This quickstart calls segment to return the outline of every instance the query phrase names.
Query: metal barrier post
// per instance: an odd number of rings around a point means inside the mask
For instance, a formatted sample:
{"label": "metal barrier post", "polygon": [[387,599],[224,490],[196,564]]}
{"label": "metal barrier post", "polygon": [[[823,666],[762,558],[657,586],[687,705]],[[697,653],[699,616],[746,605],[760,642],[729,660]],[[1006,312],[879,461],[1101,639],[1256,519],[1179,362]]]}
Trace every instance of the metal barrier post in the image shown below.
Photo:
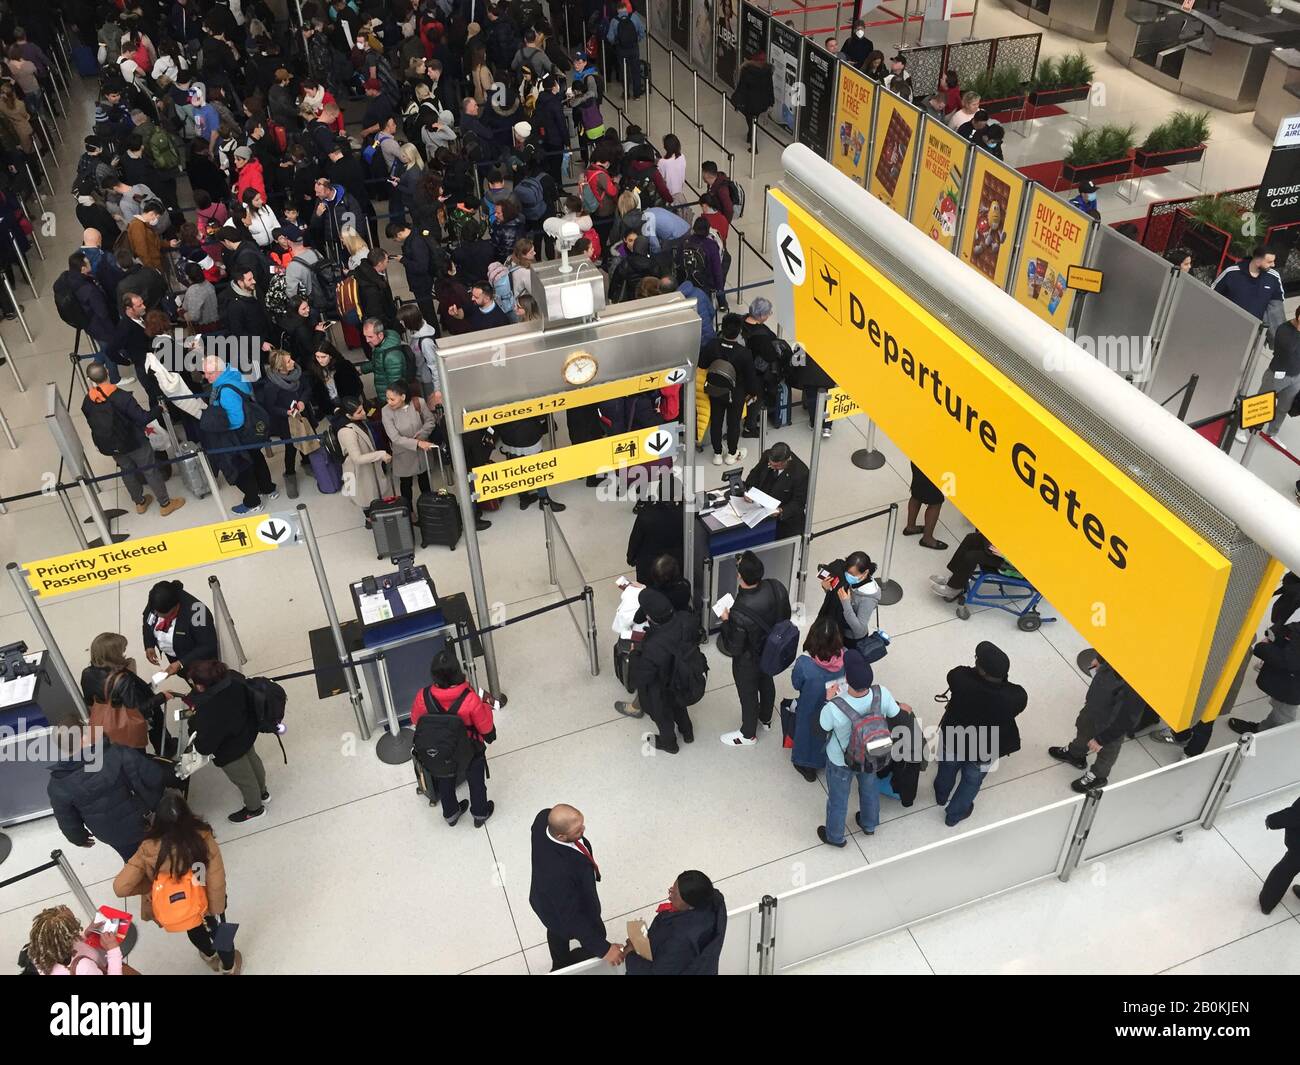
{"label": "metal barrier post", "polygon": [[18,369],[15,361],[2,337],[0,337],[0,353],[8,364],[15,381],[17,389],[21,393],[26,391],[25,386]]}
{"label": "metal barrier post", "polygon": [[763,199],[763,209],[762,232],[760,249],[765,255],[767,238],[768,222],[769,194],[771,188],[770,183],[765,185]]}
{"label": "metal barrier post", "polygon": [[0,409],[0,426],[12,451],[18,449],[18,444],[4,414],[2,409]]}
{"label": "metal barrier post", "polygon": [[87,546],[93,548],[107,547],[128,538],[126,533],[113,534],[108,520],[95,491],[84,477],[77,477],[76,482],[81,489],[90,513],[91,520],[95,525],[100,534],[99,538],[89,541]]}
{"label": "metal barrier post", "polygon": [[29,163],[24,162],[24,167],[26,171],[32,191],[36,198],[42,214],[45,212],[45,205],[41,196]]}
{"label": "metal barrier post", "polygon": [[974,0],[971,14],[970,29],[970,33],[964,40],[971,41],[976,39],[975,28],[975,24],[978,12],[979,0]]}
{"label": "metal barrier post", "polygon": [[901,585],[890,578],[894,548],[897,532],[899,508],[897,503],[891,503],[888,515],[884,549],[882,557],[880,586],[881,590],[880,605],[892,605],[900,601],[903,596]]}
{"label": "metal barrier post", "polygon": [[73,705],[82,724],[89,723],[83,694],[42,614],[34,593],[27,584],[17,562],[10,562],[6,566],[15,590],[44,645],[45,651],[56,673],[71,697]]}
{"label": "metal barrier post", "polygon": [[800,555],[796,580],[796,602],[803,604],[805,594],[809,548],[812,530],[822,436],[821,428],[826,408],[826,391],[818,388],[816,396],[812,445],[809,463],[809,477],[806,497],[805,512],[800,547]]}
{"label": "metal barrier post", "polygon": [[371,730],[365,714],[362,696],[356,677],[355,668],[346,646],[307,507],[300,503],[296,508],[331,631],[348,690],[358,729],[363,740],[369,740]]}
{"label": "metal barrier post", "polygon": [[1068,882],[1072,873],[1079,863],[1082,853],[1103,794],[1103,790],[1093,788],[1086,793],[1085,801],[1058,878],[1063,882]]}
{"label": "metal barrier post", "polygon": [[[38,111],[34,117],[35,117],[57,169],[61,169],[61,163],[58,158],[57,150],[57,146],[54,139],[50,137],[42,116]],[[42,168],[44,168],[43,159],[43,153],[38,153],[38,160],[42,160]],[[62,143],[61,135],[60,137],[60,143]]]}
{"label": "metal barrier post", "polygon": [[594,604],[594,592],[589,584],[583,588],[583,593],[586,615],[591,676],[599,676],[600,670],[595,609]]}
{"label": "metal barrier post", "polygon": [[720,135],[719,142],[725,151],[726,131],[727,99],[725,94],[720,93],[720,109],[721,113],[720,122]]}
{"label": "metal barrier post", "polygon": [[[31,243],[35,248],[42,261],[47,261],[37,233],[37,228],[33,223],[33,230],[30,236]],[[25,208],[24,204],[24,213],[26,213]]]}
{"label": "metal barrier post", "polygon": [[169,458],[174,459],[179,455],[179,441],[175,425],[170,413],[169,404],[164,402],[157,405],[172,446],[166,452]]}
{"label": "metal barrier post", "polygon": [[[34,337],[29,328],[11,284],[7,276],[0,274],[0,281],[3,281],[4,288],[10,300],[29,342],[34,344]],[[17,371],[15,367],[14,371],[16,376]]]}
{"label": "metal barrier post", "polygon": [[78,878],[61,850],[52,851],[51,857],[57,864],[57,868],[66,881],[69,889],[86,915],[87,920],[92,919],[97,910],[91,898],[83,885]]}
{"label": "metal barrier post", "polygon": [[212,495],[216,503],[223,520],[229,520],[229,513],[222,499],[216,478],[205,451],[199,450],[197,456]]}
{"label": "metal barrier post", "polygon": [[668,93],[669,115],[669,132],[675,134],[675,119],[676,115],[675,92],[675,57],[672,51],[668,49],[669,73],[669,89]]}
{"label": "metal barrier post", "polygon": [[770,895],[764,895],[760,904],[761,923],[760,928],[760,940],[756,947],[759,955],[758,975],[774,975],[776,958],[776,915],[777,899]]}
{"label": "metal barrier post", "polygon": [[82,524],[63,489],[56,488],[55,493],[63,507],[65,513],[73,527],[80,549],[85,550],[89,545],[82,529]]}
{"label": "metal barrier post", "polygon": [[[683,576],[694,588],[695,526],[697,498],[696,493],[696,391],[694,367],[687,363],[685,380],[681,384],[681,408],[683,415],[683,428],[680,459],[681,475],[683,532],[682,551]],[[695,587],[695,594],[699,595],[699,589]]]}
{"label": "metal barrier post", "polygon": [[628,93],[628,85],[629,69],[627,60],[625,57],[622,62],[622,83],[623,105],[623,112],[627,111],[629,98]]}
{"label": "metal barrier post", "polygon": [[907,23],[909,16],[909,0],[904,0],[903,14],[901,22],[899,46],[901,48],[905,42],[906,35]]}
{"label": "metal barrier post", "polygon": [[754,125],[753,134],[750,145],[751,152],[750,181],[754,180],[756,165],[756,153],[759,128],[757,119],[754,119]]}
{"label": "metal barrier post", "polygon": [[1242,735],[1234,749],[1216,792],[1201,823],[1203,829],[1211,829],[1229,794],[1236,777],[1245,759],[1254,755],[1254,747],[1257,737],[1251,732]]}
{"label": "metal barrier post", "polygon": [[40,294],[35,285],[27,263],[26,259],[19,246],[16,239],[16,235],[11,232],[10,239],[23,274],[36,299],[40,300]]}
{"label": "metal barrier post", "polygon": [[376,755],[384,764],[395,765],[403,764],[412,759],[413,730],[401,725],[396,713],[393,694],[385,660],[381,657],[376,664],[387,727],[376,743]]}
{"label": "metal barrier post", "polygon": [[553,587],[557,584],[557,570],[552,529],[552,524],[554,520],[549,507],[541,507],[544,520],[544,532],[545,544],[548,562],[549,582]]}
{"label": "metal barrier post", "polygon": [[873,419],[869,418],[868,425],[866,447],[853,452],[851,459],[852,465],[865,470],[875,470],[883,467],[886,461],[885,456],[876,447],[876,425]]}
{"label": "metal barrier post", "polygon": [[[233,644],[233,650],[236,661],[231,660],[223,655],[222,660],[228,665],[235,665],[240,668],[248,661],[236,628],[233,617],[224,596],[218,577],[214,575],[208,578],[209,587],[212,594],[215,615],[224,618],[227,627]],[[220,626],[217,633],[220,634]]]}

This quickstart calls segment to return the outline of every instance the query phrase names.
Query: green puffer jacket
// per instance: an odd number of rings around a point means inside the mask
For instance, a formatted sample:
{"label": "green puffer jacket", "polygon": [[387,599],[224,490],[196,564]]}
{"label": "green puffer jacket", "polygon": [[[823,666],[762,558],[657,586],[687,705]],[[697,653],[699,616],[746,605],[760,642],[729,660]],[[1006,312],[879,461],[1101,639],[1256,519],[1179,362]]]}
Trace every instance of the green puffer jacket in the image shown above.
{"label": "green puffer jacket", "polygon": [[386,330],[384,338],[374,350],[370,359],[360,365],[359,369],[361,373],[372,372],[373,376],[375,395],[382,403],[387,388],[393,383],[406,380],[406,360],[401,339],[396,331]]}

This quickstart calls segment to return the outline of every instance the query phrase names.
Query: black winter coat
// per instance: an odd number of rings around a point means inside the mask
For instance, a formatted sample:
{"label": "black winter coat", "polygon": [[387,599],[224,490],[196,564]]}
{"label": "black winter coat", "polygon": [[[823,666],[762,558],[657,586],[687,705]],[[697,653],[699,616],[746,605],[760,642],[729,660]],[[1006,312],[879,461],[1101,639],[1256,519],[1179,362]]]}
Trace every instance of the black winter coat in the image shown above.
{"label": "black winter coat", "polygon": [[1288,850],[1300,849],[1300,797],[1290,807],[1267,816],[1265,820],[1266,826],[1270,829],[1284,829],[1284,843]]}
{"label": "black winter coat", "polygon": [[775,102],[773,79],[773,68],[769,63],[757,64],[747,62],[741,65],[737,87],[731,97],[731,101],[738,111],[749,117],[757,117],[772,107]]}
{"label": "black winter coat", "polygon": [[703,907],[681,911],[663,911],[657,914],[650,925],[647,934],[653,960],[647,960],[631,953],[626,960],[627,975],[717,975],[719,960],[725,937],[727,918],[725,898],[715,889],[709,904]]}
{"label": "black winter coat", "polygon": [[[174,622],[173,650],[176,656],[186,667],[197,661],[219,659],[217,632],[212,614],[202,603],[189,593],[183,590],[179,594],[180,609]],[[157,649],[156,626],[159,616],[146,605],[142,620],[143,643],[146,649]]]}
{"label": "black winter coat", "polygon": [[396,304],[387,278],[379,273],[369,261],[365,260],[361,262],[353,273],[357,284],[359,308],[363,320],[371,317],[381,319],[386,329],[396,330],[398,328]]}
{"label": "black winter coat", "polygon": [[102,764],[77,760],[61,761],[52,766],[47,791],[59,828],[70,842],[80,846],[92,835],[122,853],[132,853],[143,839],[147,829],[146,818],[161,801],[166,773],[162,765],[136,749],[113,745],[104,737],[100,748]]}
{"label": "black winter coat", "polygon": [[[1008,681],[996,682],[980,676],[973,667],[961,666],[949,671],[947,681],[951,694],[947,708],[940,723],[941,755],[946,758],[967,761],[977,761],[976,754],[987,753],[991,759],[1014,753],[1020,749],[1020,737],[1015,719],[1027,706],[1027,695],[1024,688]],[[969,750],[969,743],[961,739],[957,730],[976,728],[980,750]]]}
{"label": "black winter coat", "polygon": [[1292,705],[1300,704],[1300,623],[1293,623],[1276,630],[1274,641],[1262,641],[1253,648],[1253,655],[1262,661],[1263,665],[1257,678],[1257,685],[1265,694],[1285,704]]}
{"label": "black winter coat", "polygon": [[258,341],[259,348],[262,341],[274,341],[278,334],[262,301],[260,290],[255,296],[242,295],[232,285],[226,313],[226,331],[231,336],[249,338]]}
{"label": "black winter coat", "polygon": [[271,416],[270,433],[287,440],[291,435],[288,419],[288,409],[291,404],[301,401],[307,404],[306,418],[314,425],[316,420],[313,404],[312,391],[307,371],[303,370],[292,386],[277,382],[268,374],[264,374],[254,386],[255,395]]}
{"label": "black winter coat", "polygon": [[777,521],[776,536],[781,538],[798,534],[803,530],[809,483],[809,469],[797,455],[792,455],[785,468],[778,473],[768,467],[769,452],[765,452],[743,482],[747,488],[757,488],[776,499],[780,504],[781,513]]}
{"label": "black winter coat", "polygon": [[258,733],[249,694],[242,675],[231,670],[221,682],[203,691],[196,691],[193,698],[196,712],[190,723],[191,732],[195,733],[194,748],[201,753],[211,755],[215,766],[224,766],[246,754],[254,746]]}
{"label": "black winter coat", "polygon": [[756,663],[762,651],[768,632],[777,622],[791,618],[791,610],[788,591],[780,581],[766,577],[753,589],[738,588],[733,605],[719,635],[719,647],[725,647],[731,658],[750,658]]}
{"label": "black winter coat", "polygon": [[680,504],[671,502],[654,502],[641,505],[637,511],[627,548],[627,564],[636,567],[636,581],[642,584],[649,584],[653,564],[661,555],[668,554],[681,563],[683,551],[683,524]]}
{"label": "black winter coat", "polygon": [[670,620],[662,624],[651,623],[637,653],[631,660],[631,681],[637,692],[640,706],[654,720],[674,720],[675,701],[669,689],[675,659],[696,645],[699,623],[695,615],[688,611],[677,611]]}

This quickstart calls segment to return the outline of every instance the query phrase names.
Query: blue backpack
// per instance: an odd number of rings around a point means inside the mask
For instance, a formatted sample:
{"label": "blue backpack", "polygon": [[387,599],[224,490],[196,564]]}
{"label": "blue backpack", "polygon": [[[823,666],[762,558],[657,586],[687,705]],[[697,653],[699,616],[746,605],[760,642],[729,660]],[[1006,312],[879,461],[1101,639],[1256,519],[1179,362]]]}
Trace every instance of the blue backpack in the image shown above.
{"label": "blue backpack", "polygon": [[737,602],[732,609],[742,613],[756,623],[764,634],[764,641],[759,658],[759,668],[765,675],[776,676],[790,668],[798,655],[800,639],[799,629],[788,619],[778,621],[775,625],[769,626],[756,614]]}

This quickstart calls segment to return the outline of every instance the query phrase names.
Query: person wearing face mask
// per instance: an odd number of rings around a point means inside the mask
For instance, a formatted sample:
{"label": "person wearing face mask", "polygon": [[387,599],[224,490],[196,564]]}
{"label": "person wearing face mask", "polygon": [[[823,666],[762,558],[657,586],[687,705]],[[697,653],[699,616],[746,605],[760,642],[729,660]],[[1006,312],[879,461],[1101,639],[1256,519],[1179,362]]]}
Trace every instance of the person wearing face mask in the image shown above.
{"label": "person wearing face mask", "polygon": [[1097,187],[1092,181],[1085,179],[1078,184],[1078,194],[1069,201],[1070,204],[1096,220],[1100,220],[1100,212],[1097,205]]}
{"label": "person wearing face mask", "polygon": [[852,34],[839,49],[840,56],[859,70],[864,70],[867,58],[874,50],[874,44],[867,35],[864,21],[858,20],[854,25]]}
{"label": "person wearing face mask", "polygon": [[[1084,705],[1076,720],[1076,734],[1068,745],[1048,748],[1049,756],[1085,772],[1083,776],[1071,783],[1072,789],[1080,793],[1105,786],[1127,736],[1136,729],[1145,707],[1144,701],[1100,654],[1096,654],[1090,666],[1093,677],[1086,694]],[[1088,770],[1087,755],[1096,754],[1092,768]]]}
{"label": "person wearing face mask", "polygon": [[843,560],[837,560],[824,567],[828,575],[820,581],[826,595],[818,617],[833,619],[840,629],[845,647],[853,647],[874,631],[873,619],[879,604],[881,592],[880,585],[873,579],[877,566],[864,551],[854,551]]}

